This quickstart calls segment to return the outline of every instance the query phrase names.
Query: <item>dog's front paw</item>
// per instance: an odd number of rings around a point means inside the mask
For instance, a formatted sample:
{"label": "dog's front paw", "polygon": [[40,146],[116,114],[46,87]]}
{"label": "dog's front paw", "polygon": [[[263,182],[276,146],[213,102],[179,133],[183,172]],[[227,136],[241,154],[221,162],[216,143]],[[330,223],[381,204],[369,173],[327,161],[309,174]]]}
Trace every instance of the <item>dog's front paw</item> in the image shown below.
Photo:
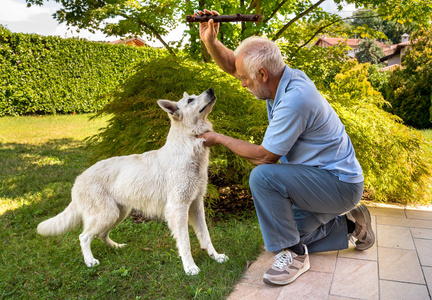
{"label": "dog's front paw", "polygon": [[200,269],[195,265],[196,266],[189,267],[185,267],[185,271],[187,275],[197,275],[200,271]]}
{"label": "dog's front paw", "polygon": [[222,263],[228,261],[229,259],[229,257],[224,254],[216,254],[218,255],[214,255],[213,257],[218,263]]}
{"label": "dog's front paw", "polygon": [[99,265],[99,261],[98,260],[93,258],[94,259],[85,259],[85,263],[87,267],[93,267]]}

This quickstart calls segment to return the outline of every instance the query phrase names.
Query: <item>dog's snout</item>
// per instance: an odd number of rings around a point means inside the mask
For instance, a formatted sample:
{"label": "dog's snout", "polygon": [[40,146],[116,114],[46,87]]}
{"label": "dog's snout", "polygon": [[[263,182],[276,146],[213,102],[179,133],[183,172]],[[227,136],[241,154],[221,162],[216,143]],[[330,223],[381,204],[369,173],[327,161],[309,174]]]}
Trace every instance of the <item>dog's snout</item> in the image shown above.
{"label": "dog's snout", "polygon": [[215,94],[213,88],[211,88],[207,90],[207,94],[211,97],[213,97]]}

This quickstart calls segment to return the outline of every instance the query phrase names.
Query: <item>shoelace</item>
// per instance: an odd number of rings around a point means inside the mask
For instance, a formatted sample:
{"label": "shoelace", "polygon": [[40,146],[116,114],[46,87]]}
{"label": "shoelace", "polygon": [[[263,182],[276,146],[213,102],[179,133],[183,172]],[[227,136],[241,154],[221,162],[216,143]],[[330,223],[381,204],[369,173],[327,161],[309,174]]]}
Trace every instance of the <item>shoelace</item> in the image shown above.
{"label": "shoelace", "polygon": [[286,250],[284,250],[275,256],[275,261],[274,266],[275,266],[280,269],[281,269],[288,264],[292,264],[293,260],[292,256],[290,251]]}

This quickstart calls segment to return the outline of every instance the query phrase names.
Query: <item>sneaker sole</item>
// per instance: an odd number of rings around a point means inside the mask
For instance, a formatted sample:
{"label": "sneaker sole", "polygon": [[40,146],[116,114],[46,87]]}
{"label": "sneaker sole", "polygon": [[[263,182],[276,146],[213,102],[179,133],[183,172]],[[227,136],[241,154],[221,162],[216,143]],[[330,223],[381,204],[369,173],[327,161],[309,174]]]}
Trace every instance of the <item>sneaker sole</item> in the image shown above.
{"label": "sneaker sole", "polygon": [[374,233],[372,229],[371,218],[369,211],[366,207],[366,206],[362,204],[359,207],[364,217],[367,224],[370,224],[370,228],[368,225],[368,235],[369,233],[372,237],[372,239],[371,243],[365,244],[360,242],[358,246],[356,242],[356,249],[362,251],[366,250],[372,247],[375,243],[375,237]]}
{"label": "sneaker sole", "polygon": [[297,279],[300,276],[310,269],[310,263],[308,263],[305,267],[300,270],[299,271],[296,275],[288,280],[282,281],[272,281],[266,278],[263,278],[263,282],[267,284],[280,286],[281,285],[286,285],[291,283]]}

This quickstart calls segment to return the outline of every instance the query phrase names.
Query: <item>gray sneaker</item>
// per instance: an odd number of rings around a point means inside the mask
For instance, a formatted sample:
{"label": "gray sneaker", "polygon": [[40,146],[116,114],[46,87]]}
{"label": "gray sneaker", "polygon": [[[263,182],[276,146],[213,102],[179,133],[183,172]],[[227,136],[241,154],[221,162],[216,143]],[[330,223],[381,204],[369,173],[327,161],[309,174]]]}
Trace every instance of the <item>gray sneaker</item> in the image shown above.
{"label": "gray sneaker", "polygon": [[298,255],[288,249],[281,252],[275,256],[275,261],[271,268],[264,274],[263,281],[268,284],[277,285],[285,285],[291,283],[301,275],[310,269],[309,257],[307,248],[304,244],[305,250],[305,255]]}
{"label": "gray sneaker", "polygon": [[[370,213],[365,205],[361,205],[346,213],[347,218],[355,223],[355,228],[354,232],[350,234],[350,238],[357,250],[366,250],[373,246],[375,242],[375,237],[374,233],[372,229]],[[355,243],[352,238],[358,239]]]}

